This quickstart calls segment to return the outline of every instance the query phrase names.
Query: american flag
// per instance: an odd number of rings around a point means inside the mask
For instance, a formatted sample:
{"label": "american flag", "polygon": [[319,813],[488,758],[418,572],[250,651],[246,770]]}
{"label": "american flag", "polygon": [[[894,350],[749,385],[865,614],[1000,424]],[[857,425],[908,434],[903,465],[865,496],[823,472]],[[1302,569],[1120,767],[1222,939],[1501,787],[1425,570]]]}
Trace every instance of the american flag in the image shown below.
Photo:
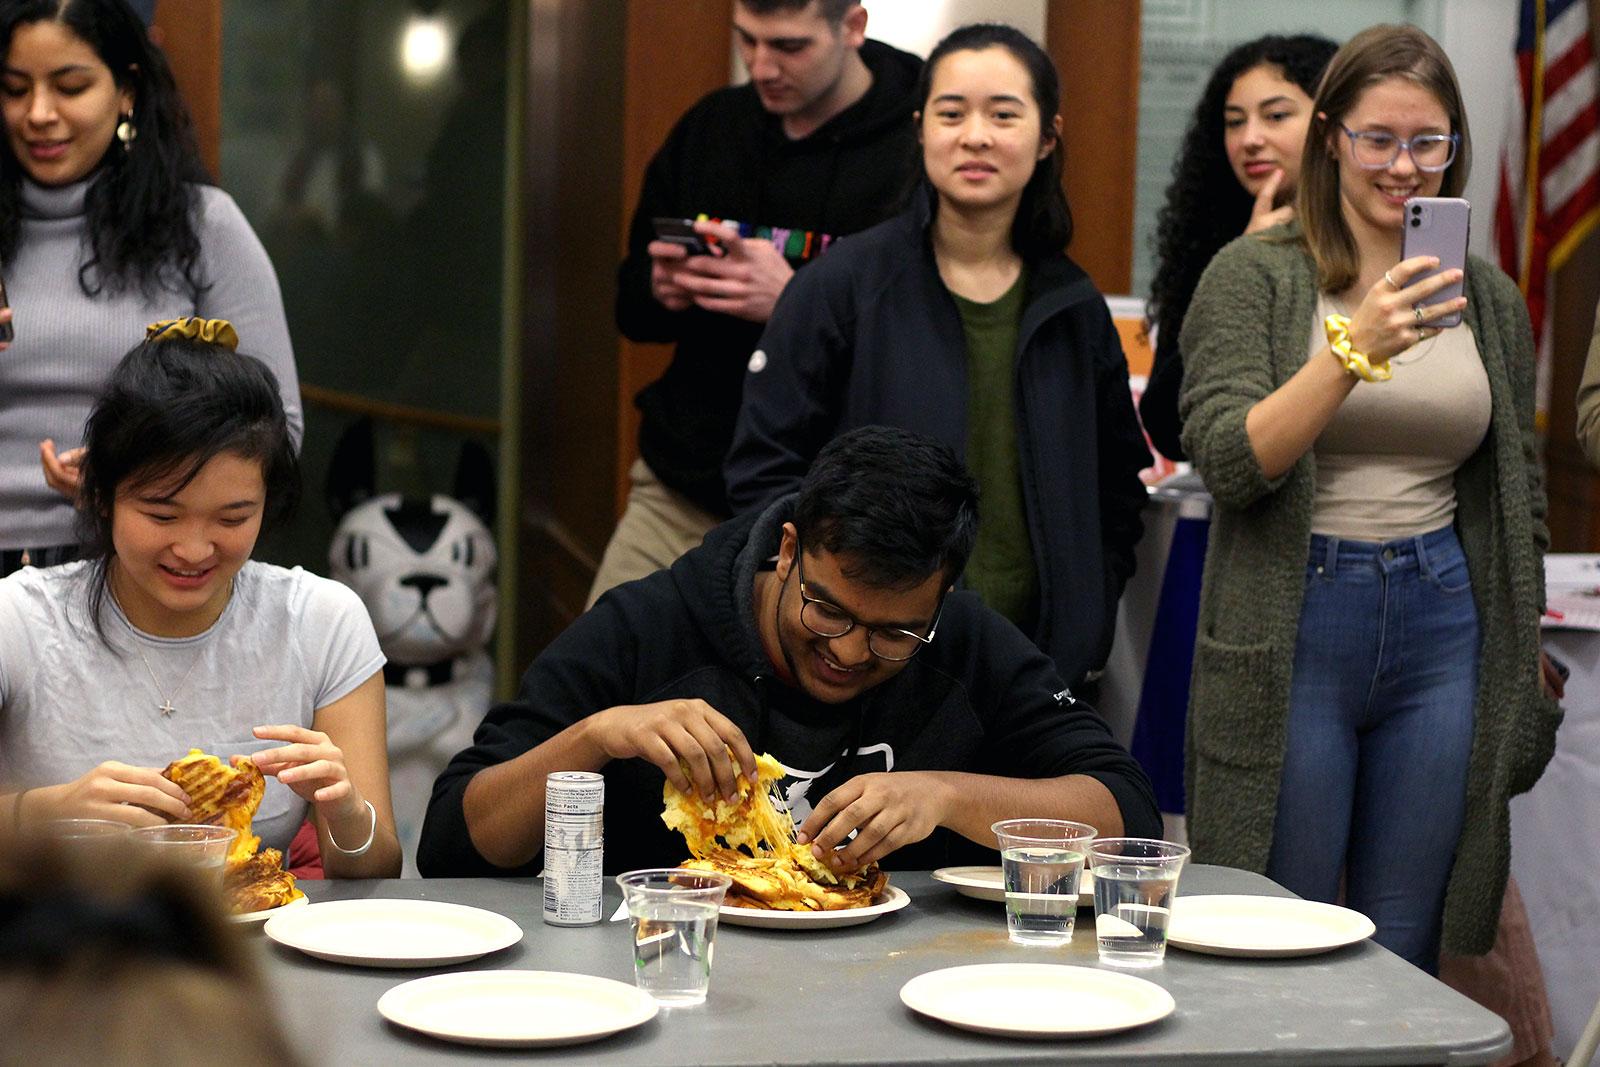
{"label": "american flag", "polygon": [[[1547,275],[1561,267],[1600,220],[1600,79],[1590,35],[1587,0],[1521,0],[1516,49],[1519,97],[1513,99],[1500,169],[1495,221],[1497,251],[1502,268],[1519,282],[1537,335],[1547,337]],[[1539,409],[1545,412],[1549,373],[1546,344],[1541,343]]]}

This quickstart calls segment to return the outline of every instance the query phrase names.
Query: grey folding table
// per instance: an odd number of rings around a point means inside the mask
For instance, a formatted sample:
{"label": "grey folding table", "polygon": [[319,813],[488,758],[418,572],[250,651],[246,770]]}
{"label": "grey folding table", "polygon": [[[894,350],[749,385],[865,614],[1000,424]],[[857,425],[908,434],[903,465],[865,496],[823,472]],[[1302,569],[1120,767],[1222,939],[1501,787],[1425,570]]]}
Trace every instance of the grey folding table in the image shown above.
{"label": "grey folding table", "polygon": [[[483,907],[513,918],[525,931],[521,943],[470,963],[432,971],[373,969],[319,961],[261,937],[260,953],[283,1020],[311,1063],[403,1065],[532,1056],[542,1063],[669,1064],[999,1064],[1045,1062],[1211,1065],[1278,1064],[1333,1065],[1486,1064],[1511,1048],[1505,1022],[1370,941],[1316,956],[1296,959],[1227,959],[1170,949],[1164,965],[1138,974],[1170,990],[1178,1007],[1166,1019],[1130,1032],[1087,1039],[1013,1040],[962,1031],[912,1013],[898,999],[902,984],[927,970],[976,963],[1059,963],[1097,967],[1092,918],[1083,910],[1073,943],[1060,948],[1024,948],[1007,942],[1002,904],[967,899],[924,873],[895,873],[892,882],[910,892],[910,906],[857,927],[803,932],[722,926],[718,933],[710,996],[703,1006],[665,1010],[647,1024],[591,1044],[515,1052],[451,1044],[399,1028],[381,1018],[374,1005],[386,990],[421,975],[464,969],[517,969],[577,972],[631,981],[631,945],[625,921],[570,929],[543,925],[539,882],[529,879],[400,880],[302,883],[312,900],[395,897],[432,899]],[[1195,865],[1184,872],[1179,893],[1290,894],[1266,878],[1236,870]],[[621,900],[609,884],[605,909],[609,917]]]}

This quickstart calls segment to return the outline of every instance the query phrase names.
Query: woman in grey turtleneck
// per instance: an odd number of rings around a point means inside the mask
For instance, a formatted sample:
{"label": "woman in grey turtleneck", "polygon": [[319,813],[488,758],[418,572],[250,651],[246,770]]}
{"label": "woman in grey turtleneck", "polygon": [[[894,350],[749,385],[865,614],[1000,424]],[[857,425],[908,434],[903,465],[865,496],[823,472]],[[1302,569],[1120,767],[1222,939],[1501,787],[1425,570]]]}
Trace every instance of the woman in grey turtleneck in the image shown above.
{"label": "woman in grey turtleneck", "polygon": [[192,126],[164,57],[124,0],[30,0],[7,4],[0,16],[0,103],[7,133],[0,148],[0,267],[11,308],[0,312],[0,338],[10,325],[15,335],[0,354],[0,577],[26,563],[49,565],[76,556],[73,500],[77,487],[76,450],[84,420],[109,370],[153,321],[193,315],[229,319],[278,378],[295,440],[303,425],[296,372],[277,280],[266,253],[231,197],[209,184],[196,148]]}

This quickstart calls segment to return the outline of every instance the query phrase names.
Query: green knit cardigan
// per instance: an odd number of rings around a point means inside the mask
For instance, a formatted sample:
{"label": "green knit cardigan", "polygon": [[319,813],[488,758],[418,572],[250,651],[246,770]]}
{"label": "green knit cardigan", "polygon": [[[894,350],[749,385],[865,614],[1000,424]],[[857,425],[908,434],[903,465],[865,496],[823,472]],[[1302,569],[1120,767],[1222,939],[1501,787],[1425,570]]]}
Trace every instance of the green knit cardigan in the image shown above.
{"label": "green knit cardigan", "polygon": [[[1317,298],[1314,263],[1293,225],[1233,241],[1214,258],[1198,285],[1180,336],[1186,373],[1179,404],[1183,444],[1215,500],[1191,683],[1187,759],[1189,831],[1195,859],[1264,872],[1273,834],[1285,742],[1292,665],[1303,595],[1317,473],[1312,450],[1277,480],[1264,476],[1248,440],[1244,422],[1250,408],[1286,382],[1307,360]],[[1483,443],[1456,473],[1456,530],[1464,550],[1480,622],[1481,642],[1465,823],[1448,884],[1443,921],[1443,945],[1454,954],[1483,954],[1492,947],[1509,866],[1509,797],[1532,787],[1552,754],[1562,709],[1543,694],[1538,664],[1538,619],[1544,603],[1542,556],[1549,542],[1533,426],[1534,344],[1525,306],[1515,286],[1495,265],[1473,258],[1466,273],[1467,321],[1486,369],[1491,395],[1491,422]]]}

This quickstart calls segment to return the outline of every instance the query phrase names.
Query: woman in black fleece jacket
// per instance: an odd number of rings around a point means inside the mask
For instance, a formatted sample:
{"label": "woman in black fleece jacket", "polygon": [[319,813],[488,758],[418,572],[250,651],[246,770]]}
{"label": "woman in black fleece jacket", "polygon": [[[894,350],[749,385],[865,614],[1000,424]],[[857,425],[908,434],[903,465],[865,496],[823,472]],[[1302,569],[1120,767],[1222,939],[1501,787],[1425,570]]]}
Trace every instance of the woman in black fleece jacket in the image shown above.
{"label": "woman in black fleece jacket", "polygon": [[751,361],[738,428],[725,468],[731,506],[748,511],[795,487],[824,443],[848,429],[873,423],[925,432],[955,449],[976,476],[984,494],[984,521],[966,583],[1049,653],[1069,685],[1079,687],[1103,666],[1112,641],[1117,603],[1133,567],[1146,494],[1137,474],[1151,462],[1129,396],[1125,358],[1103,299],[1085,273],[1063,254],[1073,227],[1060,183],[1058,80],[1047,53],[1012,27],[985,24],[959,28],[936,47],[923,70],[918,118],[924,177],[905,214],[846,240],[789,284]]}

